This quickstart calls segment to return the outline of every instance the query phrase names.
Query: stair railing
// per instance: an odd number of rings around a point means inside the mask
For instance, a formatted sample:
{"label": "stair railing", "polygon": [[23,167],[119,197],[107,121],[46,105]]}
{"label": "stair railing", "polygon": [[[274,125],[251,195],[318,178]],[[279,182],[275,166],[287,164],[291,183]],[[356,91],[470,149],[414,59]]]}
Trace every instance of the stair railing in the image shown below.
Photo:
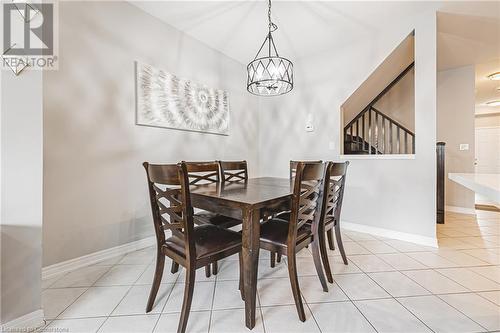
{"label": "stair railing", "polygon": [[415,154],[415,134],[399,123],[373,107],[386,93],[414,68],[415,64],[413,61],[369,103],[344,129],[344,148],[346,144],[354,145],[356,151],[371,154]]}
{"label": "stair railing", "polygon": [[344,129],[344,142],[350,142],[350,144],[355,146],[357,151],[363,151],[369,154],[415,154],[415,134],[398,122],[387,116],[372,106],[370,105],[355,117]]}

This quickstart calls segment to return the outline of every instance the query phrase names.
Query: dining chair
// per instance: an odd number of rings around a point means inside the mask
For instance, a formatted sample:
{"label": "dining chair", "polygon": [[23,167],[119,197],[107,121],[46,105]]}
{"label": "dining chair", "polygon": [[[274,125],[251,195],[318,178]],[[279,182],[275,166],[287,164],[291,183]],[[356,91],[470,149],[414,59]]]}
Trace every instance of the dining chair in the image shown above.
{"label": "dining chair", "polygon": [[248,181],[248,176],[247,161],[219,161],[220,169],[221,174],[223,183],[243,182]]}
{"label": "dining chair", "polygon": [[330,250],[335,250],[333,238],[333,230],[335,230],[335,235],[339,251],[342,257],[344,264],[349,265],[343,245],[340,227],[340,217],[344,193],[347,169],[349,165],[348,161],[342,163],[334,162],[328,162],[325,173],[324,192],[321,214],[320,218],[325,231],[319,235],[321,256],[329,283],[333,283],[333,279],[328,259],[328,254],[326,250],[326,246],[325,233],[326,233]]}
{"label": "dining chair", "polygon": [[[213,225],[206,225],[194,226],[193,215],[193,208],[191,204],[189,184],[187,167],[185,163],[165,165],[153,165],[146,162],[142,164],[146,170],[153,220],[157,243],[157,250],[156,267],[152,285],[146,308],[146,313],[151,312],[162,278],[166,256],[186,268],[184,291],[184,296],[177,333],[185,333],[192,301],[195,281],[196,269],[209,265],[213,262],[235,254],[239,253],[241,262],[241,237],[239,233],[217,227]],[[171,231],[171,236],[166,238],[165,231]],[[240,274],[240,291],[242,292],[242,278]]]}
{"label": "dining chair", "polygon": [[[290,160],[289,175],[291,181],[292,181],[296,174],[297,167],[298,163],[302,162],[305,163],[322,163],[322,161],[320,160],[301,161],[295,160]],[[275,266],[275,262],[281,263],[281,257],[282,257],[280,253],[272,253],[271,251],[270,258],[270,265],[273,269]],[[286,210],[286,211],[279,212],[279,213],[274,216],[276,217],[280,217],[286,220],[289,220],[290,216],[290,210]]]}
{"label": "dining chair", "polygon": [[[185,162],[187,169],[187,175],[190,185],[200,185],[217,183],[220,184],[220,164],[216,161],[210,161],[206,162]],[[198,225],[206,225],[206,224],[218,226],[218,227],[227,229],[233,227],[242,223],[241,220],[225,216],[204,210],[194,214],[194,222]],[[212,262],[212,274],[216,275],[218,272],[218,267],[217,262]],[[205,271],[206,277],[210,277],[211,274],[209,265]],[[172,267],[173,272],[176,272],[175,267]]]}
{"label": "dining chair", "polygon": [[314,262],[317,274],[324,291],[328,291],[326,280],[321,263],[318,232],[322,232],[320,224],[320,213],[323,191],[323,183],[325,168],[325,163],[305,163],[299,162],[297,166],[292,198],[289,222],[279,218],[273,218],[261,225],[260,248],[276,253],[287,256],[288,268],[292,291],[300,321],[305,321],[305,315],[298,282],[297,271],[296,254],[306,246],[311,245]]}

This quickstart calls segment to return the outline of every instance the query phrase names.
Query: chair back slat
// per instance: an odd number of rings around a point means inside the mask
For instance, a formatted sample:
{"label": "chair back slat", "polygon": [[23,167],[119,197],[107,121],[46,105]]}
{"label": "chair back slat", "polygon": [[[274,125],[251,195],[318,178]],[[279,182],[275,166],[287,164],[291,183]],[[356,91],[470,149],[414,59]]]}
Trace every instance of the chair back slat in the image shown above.
{"label": "chair back slat", "polygon": [[222,177],[222,181],[225,183],[230,182],[236,182],[247,181],[248,177],[247,162],[245,161],[219,161],[220,169]]}
{"label": "chair back slat", "polygon": [[320,160],[302,161],[294,160],[290,160],[290,179],[292,179],[295,177],[298,163],[302,162],[305,163],[319,163],[323,162]]}
{"label": "chair back slat", "polygon": [[325,189],[324,212],[322,212],[322,218],[326,219],[325,223],[332,220],[336,223],[339,222],[343,198],[344,193],[347,169],[350,162],[347,161],[342,163],[329,162],[327,168],[326,175],[327,182],[325,182]]}
{"label": "chair back slat", "polygon": [[148,182],[153,219],[158,246],[160,248],[165,242],[165,231],[169,231],[184,243],[186,254],[189,257],[196,258],[194,242],[191,236],[194,228],[193,219],[193,209],[191,204],[186,165],[184,164],[155,165],[144,162],[143,165],[146,171]]}
{"label": "chair back slat", "polygon": [[219,168],[219,164],[215,161],[210,161],[208,162],[185,162],[187,170],[187,176],[189,180],[189,185],[201,185],[215,183],[220,183]]}
{"label": "chair back slat", "polygon": [[317,224],[319,220],[320,207],[323,191],[323,181],[325,173],[325,165],[321,162],[299,162],[296,169],[297,171],[295,178],[293,194],[292,206],[289,230],[289,244],[294,244],[298,230],[307,223],[311,223],[313,228],[317,228]]}

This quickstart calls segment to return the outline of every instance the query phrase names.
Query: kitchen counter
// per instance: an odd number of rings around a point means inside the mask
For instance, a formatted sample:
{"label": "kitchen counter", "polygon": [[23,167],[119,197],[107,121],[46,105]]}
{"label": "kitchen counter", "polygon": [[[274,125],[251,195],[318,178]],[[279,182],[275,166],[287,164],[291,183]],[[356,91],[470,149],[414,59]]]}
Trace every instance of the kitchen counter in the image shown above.
{"label": "kitchen counter", "polygon": [[500,174],[486,174],[464,173],[449,173],[448,178],[453,181],[495,202],[500,203]]}

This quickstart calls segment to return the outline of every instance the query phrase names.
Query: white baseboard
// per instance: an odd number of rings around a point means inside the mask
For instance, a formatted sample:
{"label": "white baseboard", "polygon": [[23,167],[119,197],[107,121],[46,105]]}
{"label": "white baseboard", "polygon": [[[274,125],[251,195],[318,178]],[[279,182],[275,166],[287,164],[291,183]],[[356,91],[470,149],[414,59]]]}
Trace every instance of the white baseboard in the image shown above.
{"label": "white baseboard", "polygon": [[10,321],[0,326],[0,332],[33,332],[37,329],[41,328],[45,324],[44,317],[44,313],[42,309],[39,309]]}
{"label": "white baseboard", "polygon": [[47,279],[57,275],[90,265],[121,255],[148,247],[154,245],[156,242],[155,236],[150,237],[125,244],[96,252],[76,258],[72,259],[42,268],[42,279]]}
{"label": "white baseboard", "polygon": [[446,205],[445,207],[445,211],[451,212],[464,214],[471,215],[476,215],[475,209],[474,208],[470,208],[454,206],[450,206]]}
{"label": "white baseboard", "polygon": [[435,238],[396,231],[388,229],[364,225],[350,222],[342,221],[340,226],[344,229],[353,231],[366,233],[378,236],[386,237],[409,242],[421,245],[433,247],[438,247],[437,237]]}

